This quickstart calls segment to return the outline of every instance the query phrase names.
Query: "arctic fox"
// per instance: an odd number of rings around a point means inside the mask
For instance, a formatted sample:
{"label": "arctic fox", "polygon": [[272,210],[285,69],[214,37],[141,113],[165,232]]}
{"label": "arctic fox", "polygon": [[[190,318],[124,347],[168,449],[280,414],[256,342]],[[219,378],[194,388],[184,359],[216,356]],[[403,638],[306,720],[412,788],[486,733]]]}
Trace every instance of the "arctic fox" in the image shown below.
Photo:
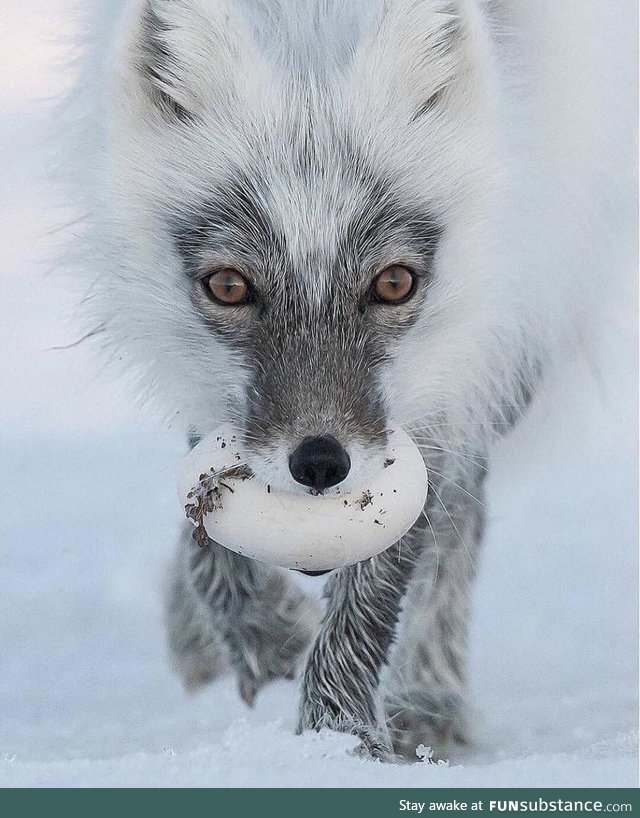
{"label": "arctic fox", "polygon": [[331,728],[359,736],[363,753],[386,759],[413,757],[419,743],[444,751],[469,737],[466,657],[471,588],[485,519],[483,488],[493,442],[517,422],[554,359],[575,341],[615,258],[612,225],[631,211],[627,164],[634,105],[625,66],[633,59],[634,2],[583,2],[499,0],[107,0],[87,6],[89,28],[79,84],[66,107],[79,137],[73,142],[74,196],[88,211],[75,259],[86,272],[89,329],[115,357],[128,363],[142,394],[149,395],[196,440],[224,421],[235,423],[251,456],[250,467],[263,482],[290,491],[362,484],[382,467],[390,422],[410,432],[429,466],[430,489],[424,512],[400,547],[329,575],[323,618],[286,572],[240,557],[213,543],[199,549],[185,526],[167,595],[169,641],[174,665],[191,688],[229,670],[237,675],[241,695],[249,704],[268,681],[302,673],[299,730]]}

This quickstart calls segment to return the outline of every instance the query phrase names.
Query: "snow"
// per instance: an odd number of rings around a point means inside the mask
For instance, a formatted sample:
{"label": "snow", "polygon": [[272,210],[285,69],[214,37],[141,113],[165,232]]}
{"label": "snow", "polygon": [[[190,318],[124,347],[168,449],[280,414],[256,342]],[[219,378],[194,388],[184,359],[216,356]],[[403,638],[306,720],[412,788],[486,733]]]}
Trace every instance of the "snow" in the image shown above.
{"label": "snow", "polygon": [[[18,9],[5,0],[0,9],[0,51],[5,59],[0,104],[3,127],[0,142],[0,284],[0,645],[0,786],[575,786],[637,786],[637,567],[636,542],[635,311],[631,268],[625,286],[613,291],[597,341],[597,353],[558,372],[528,419],[496,454],[490,484],[490,522],[475,604],[472,655],[476,740],[472,751],[451,759],[450,765],[384,765],[350,756],[354,738],[327,733],[295,736],[296,684],[282,681],[263,691],[253,711],[242,705],[231,678],[217,682],[197,697],[187,697],[166,663],[159,589],[181,515],[175,497],[175,471],[186,446],[178,432],[162,429],[133,407],[84,346],[54,350],[78,337],[72,321],[74,298],[44,264],[53,242],[46,231],[60,219],[39,176],[44,168],[37,100],[56,91],[51,69],[65,5],[61,0],[25,0]],[[317,594],[322,580],[301,580]]]}

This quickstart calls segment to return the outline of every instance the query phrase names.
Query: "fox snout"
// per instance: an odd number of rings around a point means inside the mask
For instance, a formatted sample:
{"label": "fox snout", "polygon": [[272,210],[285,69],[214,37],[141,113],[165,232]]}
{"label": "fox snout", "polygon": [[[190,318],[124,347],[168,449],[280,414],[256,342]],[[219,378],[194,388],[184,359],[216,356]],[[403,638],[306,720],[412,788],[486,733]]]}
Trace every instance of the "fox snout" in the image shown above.
{"label": "fox snout", "polygon": [[319,491],[332,487],[342,482],[348,475],[351,466],[351,462],[348,452],[331,434],[319,437],[307,437],[300,443],[289,458],[289,469],[296,482]]}

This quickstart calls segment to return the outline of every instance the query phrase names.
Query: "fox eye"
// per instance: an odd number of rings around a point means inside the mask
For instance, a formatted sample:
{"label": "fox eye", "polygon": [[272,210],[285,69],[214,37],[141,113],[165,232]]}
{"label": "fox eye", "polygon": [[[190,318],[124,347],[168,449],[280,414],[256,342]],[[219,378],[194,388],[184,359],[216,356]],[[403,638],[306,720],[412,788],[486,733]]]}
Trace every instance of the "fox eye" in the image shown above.
{"label": "fox eye", "polygon": [[221,268],[203,279],[203,286],[207,295],[217,303],[227,306],[241,305],[247,303],[251,300],[251,290],[246,278],[238,271],[232,268]]}
{"label": "fox eye", "polygon": [[373,283],[373,295],[377,301],[388,304],[398,304],[405,301],[412,295],[415,285],[415,276],[408,268],[401,265],[391,265],[383,270],[375,279]]}

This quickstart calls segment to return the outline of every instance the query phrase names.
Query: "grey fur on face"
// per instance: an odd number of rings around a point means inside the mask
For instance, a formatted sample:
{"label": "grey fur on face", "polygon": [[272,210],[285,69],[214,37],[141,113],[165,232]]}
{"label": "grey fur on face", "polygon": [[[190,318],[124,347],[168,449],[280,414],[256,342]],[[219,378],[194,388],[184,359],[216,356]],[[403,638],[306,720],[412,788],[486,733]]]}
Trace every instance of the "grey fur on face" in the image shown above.
{"label": "grey fur on face", "polygon": [[[304,130],[288,170],[296,178],[297,194],[312,209],[322,210],[321,221],[330,240],[323,239],[282,212],[273,189],[281,186],[282,167],[238,172],[221,182],[219,193],[200,205],[190,222],[178,218],[174,231],[185,269],[194,287],[194,302],[205,324],[218,339],[242,354],[243,367],[250,372],[243,401],[236,408],[236,422],[246,433],[249,448],[260,449],[286,441],[292,448],[306,436],[331,434],[346,445],[354,442],[382,447],[386,444],[387,412],[379,381],[380,369],[389,363],[389,343],[415,323],[427,292],[440,231],[434,215],[403,202],[398,186],[392,179],[376,176],[344,135],[336,136],[331,172],[337,180],[324,188],[338,192],[332,201],[314,202],[324,187],[315,183],[328,172],[314,147],[313,129]],[[230,266],[244,272],[252,288],[252,304],[238,309],[215,309],[201,297],[201,275],[219,266]],[[389,307],[376,302],[371,293],[373,279],[387,264],[405,262],[416,275],[416,293],[407,305]]]}

